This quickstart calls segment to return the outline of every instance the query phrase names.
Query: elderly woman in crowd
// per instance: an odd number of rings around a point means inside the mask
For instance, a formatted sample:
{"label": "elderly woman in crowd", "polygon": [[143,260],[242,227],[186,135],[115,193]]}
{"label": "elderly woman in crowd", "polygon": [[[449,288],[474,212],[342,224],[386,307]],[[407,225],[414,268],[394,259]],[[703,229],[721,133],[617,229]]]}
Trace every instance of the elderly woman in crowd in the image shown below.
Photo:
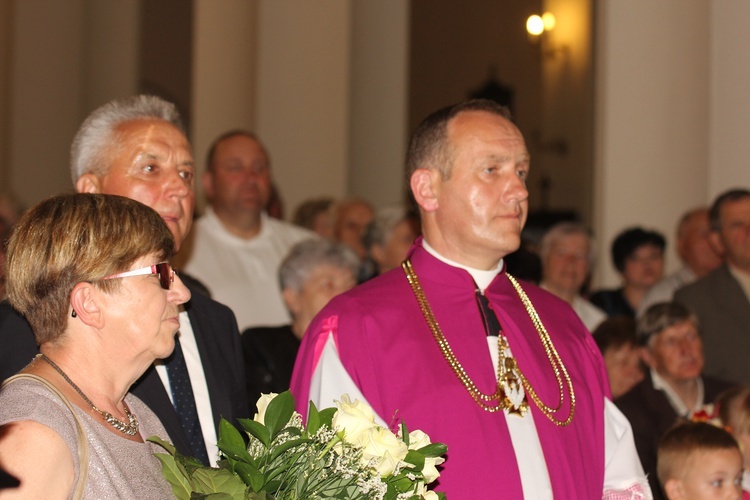
{"label": "elderly woman in crowd", "polygon": [[171,233],[157,212],[129,198],[94,194],[77,194],[54,197],[39,203],[20,219],[8,247],[8,291],[10,303],[28,318],[42,352],[20,374],[6,381],[0,393],[0,466],[21,481],[19,488],[3,493],[26,498],[171,498],[169,484],[162,478],[160,464],[153,454],[161,448],[143,440],[154,435],[167,439],[167,434],[155,414],[127,390],[156,359],[167,357],[173,351],[178,323],[178,307],[191,296],[168,262],[175,248]]}
{"label": "elderly woman in crowd", "polygon": [[702,375],[704,364],[703,349],[696,316],[679,303],[665,302],[652,305],[637,321],[637,334],[639,342],[644,348],[642,354],[649,369],[644,380],[614,402],[630,422],[634,433],[636,447],[643,466],[648,475],[655,499],[663,498],[656,476],[657,447],[660,439],[679,417],[688,417],[703,410],[705,405],[713,403],[720,394],[731,387],[729,383]]}
{"label": "elderly woman in crowd", "polygon": [[360,275],[360,282],[395,268],[400,268],[401,264],[406,258],[407,254],[419,233],[419,224],[418,217],[401,207],[388,207],[378,211],[368,226],[363,236],[363,243],[367,251],[370,267],[365,271],[365,275]]}
{"label": "elderly woman in crowd", "polygon": [[581,290],[588,277],[595,256],[592,242],[588,232],[583,225],[573,222],[562,222],[553,226],[546,232],[541,241],[540,254],[542,265],[542,274],[541,287],[569,303],[589,330],[593,331],[607,316],[603,311],[581,296]]}
{"label": "elderly woman in crowd", "polygon": [[283,299],[293,318],[292,324],[275,327],[255,327],[246,329],[242,336],[243,352],[245,357],[248,394],[250,402],[256,401],[262,393],[281,392],[289,388],[291,376],[300,342],[308,326],[314,317],[333,297],[350,289],[355,286],[359,260],[355,252],[345,244],[323,239],[311,239],[296,244],[281,263],[279,273]]}

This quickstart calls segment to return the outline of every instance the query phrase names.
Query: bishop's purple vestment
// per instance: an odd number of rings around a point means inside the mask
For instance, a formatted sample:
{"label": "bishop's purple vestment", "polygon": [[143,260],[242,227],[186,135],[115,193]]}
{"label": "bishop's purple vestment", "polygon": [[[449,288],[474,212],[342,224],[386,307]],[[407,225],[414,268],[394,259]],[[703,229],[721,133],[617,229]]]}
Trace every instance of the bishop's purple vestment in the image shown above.
{"label": "bishop's purple vestment", "polygon": [[[341,363],[376,413],[394,429],[402,419],[410,429],[422,429],[434,442],[444,442],[449,448],[436,491],[445,491],[449,498],[523,498],[522,486],[506,419],[520,417],[485,411],[476,404],[444,358],[424,318],[403,270],[395,269],[331,300],[307,329],[297,360],[291,386],[300,413],[306,416],[311,379],[324,340],[334,329]],[[570,376],[575,393],[575,415],[571,424],[565,427],[555,426],[528,397],[555,498],[602,498],[604,475],[604,398],[609,396],[608,383],[599,351],[573,310],[560,300],[533,285],[523,284]],[[419,239],[410,252],[411,261],[443,333],[460,363],[482,393],[493,394],[497,382],[471,276],[464,270],[447,265],[426,252]],[[560,400],[557,380],[537,333],[523,305],[504,272],[500,273],[485,291],[523,374],[544,403],[555,408]],[[563,420],[568,416],[569,400],[556,417]]]}

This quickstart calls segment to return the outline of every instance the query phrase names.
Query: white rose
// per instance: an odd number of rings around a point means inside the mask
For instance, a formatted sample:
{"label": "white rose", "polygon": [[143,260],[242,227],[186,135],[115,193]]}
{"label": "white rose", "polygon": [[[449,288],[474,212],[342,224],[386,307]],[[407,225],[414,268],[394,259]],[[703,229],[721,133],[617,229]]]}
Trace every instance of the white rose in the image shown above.
{"label": "white rose", "polygon": [[413,491],[414,495],[423,500],[436,500],[439,498],[437,493],[428,490],[424,483],[420,481],[416,485]]}
{"label": "white rose", "polygon": [[356,399],[353,403],[350,399],[345,393],[340,400],[335,402],[338,408],[332,420],[332,426],[337,431],[343,431],[344,435],[344,441],[359,447],[363,446],[362,445],[363,434],[375,427],[375,416],[373,410],[367,405]]}
{"label": "white rose", "polygon": [[[422,470],[426,485],[436,480],[440,473],[437,471],[436,466],[441,464],[446,460],[441,457],[425,457],[425,464]],[[417,450],[431,444],[429,435],[420,430],[415,430],[409,433],[409,450]]]}
{"label": "white rose", "polygon": [[258,400],[256,405],[258,412],[254,417],[254,421],[264,424],[264,419],[266,411],[268,404],[279,394],[275,393],[270,393],[268,394],[262,394]]}
{"label": "white rose", "polygon": [[436,467],[436,466],[441,464],[446,460],[441,457],[425,457],[425,463],[422,472],[426,484],[431,483],[437,479],[440,475]]}
{"label": "white rose", "polygon": [[362,463],[374,465],[381,477],[385,477],[393,473],[400,463],[407,455],[408,449],[405,443],[390,431],[381,427],[376,426],[363,433],[362,446],[363,452]]}
{"label": "white rose", "polygon": [[417,450],[431,444],[430,438],[427,434],[420,430],[415,430],[409,433],[409,444],[408,448],[411,450]]}

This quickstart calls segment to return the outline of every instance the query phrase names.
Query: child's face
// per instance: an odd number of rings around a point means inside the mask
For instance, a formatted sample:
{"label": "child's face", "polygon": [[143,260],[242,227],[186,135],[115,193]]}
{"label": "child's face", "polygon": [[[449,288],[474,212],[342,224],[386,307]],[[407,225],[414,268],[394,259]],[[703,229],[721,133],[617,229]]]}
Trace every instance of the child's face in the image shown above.
{"label": "child's face", "polygon": [[741,499],[742,495],[741,485],[742,475],[742,458],[739,452],[733,449],[717,449],[713,450],[703,450],[694,452],[687,462],[682,478],[669,480],[665,486],[666,493],[670,499],[697,500],[729,499]]}

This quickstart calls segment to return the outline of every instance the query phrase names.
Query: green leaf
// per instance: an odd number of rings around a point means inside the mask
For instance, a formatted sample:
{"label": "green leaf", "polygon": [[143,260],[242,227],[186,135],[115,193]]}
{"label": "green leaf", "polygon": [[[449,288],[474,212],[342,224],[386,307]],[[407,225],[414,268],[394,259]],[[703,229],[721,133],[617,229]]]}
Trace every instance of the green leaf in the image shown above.
{"label": "green leaf", "polygon": [[332,429],[332,421],[333,417],[338,410],[339,409],[334,407],[332,408],[327,408],[323,410],[319,411],[320,425],[325,426]]}
{"label": "green leaf", "polygon": [[255,492],[261,491],[265,483],[265,477],[256,467],[248,463],[238,462],[235,466],[235,470],[244,483],[249,486]]}
{"label": "green leaf", "polygon": [[426,457],[436,458],[445,455],[447,452],[447,446],[442,443],[432,443],[417,450],[416,451],[420,452]]}
{"label": "green leaf", "polygon": [[253,420],[247,419],[239,419],[238,421],[245,431],[260,441],[266,448],[270,445],[271,437],[269,431],[260,423]]}
{"label": "green leaf", "polygon": [[399,476],[392,478],[388,482],[389,486],[393,484],[393,486],[397,492],[402,493],[409,491],[413,486],[412,481],[403,475],[399,475]]}
{"label": "green leaf", "polygon": [[251,492],[253,493],[248,493],[246,497],[247,500],[276,500],[273,496],[266,492]]}
{"label": "green leaf", "polygon": [[169,442],[163,439],[158,436],[153,436],[149,438],[148,437],[147,441],[155,443],[162,447],[167,451],[168,451],[170,455],[175,456],[176,452],[176,448]]}
{"label": "green leaf", "polygon": [[412,450],[409,450],[405,458],[404,457],[404,461],[414,466],[415,470],[419,472],[424,468],[425,460],[425,456],[420,452]]}
{"label": "green leaf", "polygon": [[235,500],[243,500],[247,487],[241,478],[224,469],[203,468],[195,471],[192,477],[192,482],[195,492],[208,494],[215,493],[223,493],[228,495]]}
{"label": "green leaf", "polygon": [[239,431],[230,423],[226,420],[222,418],[220,422],[219,429],[218,447],[226,456],[236,460],[247,462],[252,462],[253,460],[249,453],[247,452],[244,441]]}
{"label": "green leaf", "polygon": [[174,496],[180,500],[190,500],[191,496],[192,488],[188,479],[183,473],[181,468],[179,468],[174,457],[168,454],[157,453],[153,455],[162,463],[162,474],[171,486]]}
{"label": "green leaf", "polygon": [[409,444],[409,432],[406,425],[404,421],[402,419],[400,426],[401,433],[402,437],[402,441],[407,445],[408,448]]}
{"label": "green leaf", "polygon": [[281,444],[275,447],[270,455],[270,460],[273,461],[281,455],[291,449],[307,443],[311,442],[311,440],[307,438],[300,438],[298,439],[292,439]]}
{"label": "green leaf", "polygon": [[285,391],[274,398],[267,406],[264,418],[264,423],[270,434],[272,439],[289,423],[294,411],[294,400],[290,391]]}
{"label": "green leaf", "polygon": [[311,434],[317,432],[321,425],[319,413],[316,407],[312,401],[310,401],[308,412],[307,425],[307,431]]}

